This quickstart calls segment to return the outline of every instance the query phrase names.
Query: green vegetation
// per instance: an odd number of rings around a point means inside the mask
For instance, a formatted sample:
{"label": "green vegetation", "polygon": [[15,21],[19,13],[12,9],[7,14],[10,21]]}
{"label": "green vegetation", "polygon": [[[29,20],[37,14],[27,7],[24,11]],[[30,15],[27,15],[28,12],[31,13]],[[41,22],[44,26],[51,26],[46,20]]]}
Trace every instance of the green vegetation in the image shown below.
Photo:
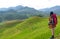
{"label": "green vegetation", "polygon": [[[13,21],[2,23],[0,23],[0,39],[49,39],[51,35],[50,29],[48,27],[48,18],[44,18],[35,16],[36,17],[31,17],[21,22],[22,21]],[[58,17],[59,18],[58,21],[59,22],[55,30],[55,37],[57,37],[60,33],[60,23],[59,25],[60,21],[60,18]]]}

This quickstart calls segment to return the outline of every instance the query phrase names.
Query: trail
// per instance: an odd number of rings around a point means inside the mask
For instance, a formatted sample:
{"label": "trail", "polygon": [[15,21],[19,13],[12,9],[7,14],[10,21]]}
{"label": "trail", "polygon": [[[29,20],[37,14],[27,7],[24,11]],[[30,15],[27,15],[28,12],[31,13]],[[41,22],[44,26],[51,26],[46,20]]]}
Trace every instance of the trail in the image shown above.
{"label": "trail", "polygon": [[[60,34],[54,38],[55,39],[60,39]],[[49,37],[49,39],[50,39],[50,38]]]}
{"label": "trail", "polygon": [[56,39],[60,39],[60,34],[56,37],[54,38]]}

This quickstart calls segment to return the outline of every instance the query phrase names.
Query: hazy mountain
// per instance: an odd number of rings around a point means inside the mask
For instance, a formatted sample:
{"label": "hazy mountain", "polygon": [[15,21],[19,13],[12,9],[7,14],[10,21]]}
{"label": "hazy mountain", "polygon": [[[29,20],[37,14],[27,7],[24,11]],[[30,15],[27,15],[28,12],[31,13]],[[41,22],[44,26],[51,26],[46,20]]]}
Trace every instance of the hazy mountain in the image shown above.
{"label": "hazy mountain", "polygon": [[39,15],[43,16],[42,15],[41,13],[43,13],[33,8],[28,7],[26,6],[22,6],[20,5],[18,6],[6,8],[0,8],[0,21],[11,20],[21,19],[19,20],[24,19],[31,17],[32,16],[41,16]]}
{"label": "hazy mountain", "polygon": [[25,13],[23,12],[28,13],[41,13],[39,11],[33,8],[28,7],[24,6],[26,7],[19,5],[15,7],[4,8],[0,8],[0,12],[3,13],[1,12],[6,13],[12,12],[21,13]]}
{"label": "hazy mountain", "polygon": [[57,14],[60,14],[60,6],[54,6],[54,7],[42,9],[39,9],[39,11],[41,11],[45,13],[50,13],[48,12],[52,11]]}

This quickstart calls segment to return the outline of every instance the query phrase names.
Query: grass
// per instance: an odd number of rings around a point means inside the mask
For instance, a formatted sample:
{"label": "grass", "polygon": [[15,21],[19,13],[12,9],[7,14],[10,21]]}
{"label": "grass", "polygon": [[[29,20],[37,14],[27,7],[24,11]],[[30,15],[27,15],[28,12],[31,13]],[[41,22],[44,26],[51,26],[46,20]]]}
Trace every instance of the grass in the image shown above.
{"label": "grass", "polygon": [[16,25],[21,23],[23,21],[18,20],[14,20],[12,21],[8,21],[1,23],[0,24],[0,33],[4,32],[6,30],[16,26]]}
{"label": "grass", "polygon": [[[51,35],[50,29],[48,28],[48,18],[41,18],[41,17],[31,17],[31,18],[25,20],[24,22],[21,23],[20,22],[17,22],[17,23],[16,22],[11,23],[10,22],[6,24],[6,26],[5,26],[5,23],[4,26],[2,27],[3,30],[0,31],[1,33],[0,33],[0,39],[49,39]],[[58,24],[57,27],[55,28],[55,37],[57,37],[60,34],[60,24],[59,23],[60,23],[60,18],[58,17],[59,18],[58,20]],[[10,23],[10,27],[8,27]],[[1,25],[3,25],[2,23]],[[11,26],[13,26],[12,28]],[[4,30],[4,28],[6,29]],[[14,25],[11,24],[14,24]],[[8,27],[8,28],[7,27]],[[2,32],[3,31],[3,32]]]}

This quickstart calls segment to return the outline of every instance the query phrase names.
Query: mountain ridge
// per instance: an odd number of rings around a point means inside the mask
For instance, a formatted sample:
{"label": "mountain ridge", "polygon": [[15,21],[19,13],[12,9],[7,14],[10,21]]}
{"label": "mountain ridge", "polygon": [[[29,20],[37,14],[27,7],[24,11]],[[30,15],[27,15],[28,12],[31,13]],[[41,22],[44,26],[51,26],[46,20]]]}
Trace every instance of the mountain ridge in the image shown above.
{"label": "mountain ridge", "polygon": [[42,9],[40,9],[38,10],[46,13],[50,13],[52,11],[57,14],[60,15],[60,6],[54,6],[54,7]]}

